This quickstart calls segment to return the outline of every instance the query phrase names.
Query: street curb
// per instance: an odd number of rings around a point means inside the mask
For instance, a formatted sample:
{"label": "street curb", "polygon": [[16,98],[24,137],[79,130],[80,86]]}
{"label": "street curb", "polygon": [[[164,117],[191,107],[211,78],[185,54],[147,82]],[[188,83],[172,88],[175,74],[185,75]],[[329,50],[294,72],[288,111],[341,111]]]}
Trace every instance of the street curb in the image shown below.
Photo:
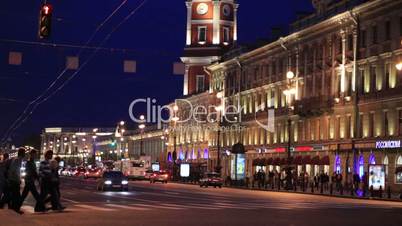
{"label": "street curb", "polygon": [[[242,190],[259,191],[268,192],[285,193],[306,195],[317,196],[329,197],[346,199],[365,200],[381,201],[402,203],[402,200],[392,199],[384,199],[371,197],[367,197],[361,198],[363,197],[358,197],[335,195],[316,193],[308,193],[296,191],[276,190],[270,190],[251,188],[238,187],[228,186],[224,185],[223,187],[228,188],[230,188]],[[200,186],[197,184],[187,183],[172,181],[170,182],[173,183],[187,185]]]}

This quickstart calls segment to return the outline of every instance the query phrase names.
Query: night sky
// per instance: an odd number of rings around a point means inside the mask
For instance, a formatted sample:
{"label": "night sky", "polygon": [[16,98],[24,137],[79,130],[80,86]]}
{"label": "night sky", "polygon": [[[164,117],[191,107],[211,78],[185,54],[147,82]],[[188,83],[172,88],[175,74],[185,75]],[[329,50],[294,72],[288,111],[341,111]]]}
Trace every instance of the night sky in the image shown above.
{"label": "night sky", "polygon": [[[131,101],[137,98],[151,97],[157,99],[159,104],[167,104],[182,94],[182,76],[173,75],[173,63],[179,61],[185,42],[186,10],[184,0],[148,0],[142,8],[113,33],[104,46],[108,50],[100,50],[84,68],[59,92],[38,107],[13,135],[14,140],[17,144],[30,134],[39,134],[42,128],[55,126],[92,127],[111,126],[122,120],[129,120],[128,107]],[[42,2],[38,0],[2,0],[0,14],[0,139],[29,103],[42,93],[59,74],[64,69],[66,56],[78,55],[80,48],[48,47],[35,43],[18,43],[14,41],[41,42],[83,46],[97,27],[124,0],[49,0],[54,7],[53,14],[52,37],[48,40],[39,40],[37,36],[39,10]],[[287,29],[289,23],[295,19],[295,13],[301,11],[312,11],[310,0],[283,0],[279,1],[265,0],[238,0],[240,5],[238,18],[239,22],[238,34],[240,43],[251,43],[260,38],[268,38],[271,27],[282,26]],[[129,0],[100,31],[89,46],[99,46],[102,41],[142,0]],[[21,66],[8,66],[8,54],[11,51],[23,52],[23,61]],[[123,73],[123,60],[137,60],[137,73],[132,74]],[[93,53],[94,49],[83,51],[80,60],[81,64]],[[62,78],[60,84],[75,72],[69,70]]]}

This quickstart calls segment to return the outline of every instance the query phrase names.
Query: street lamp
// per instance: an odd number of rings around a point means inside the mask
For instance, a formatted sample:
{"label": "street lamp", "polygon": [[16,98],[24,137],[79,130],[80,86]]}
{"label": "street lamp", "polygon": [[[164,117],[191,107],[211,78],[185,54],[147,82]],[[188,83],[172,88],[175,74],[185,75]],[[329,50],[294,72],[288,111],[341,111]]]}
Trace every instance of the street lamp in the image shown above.
{"label": "street lamp", "polygon": [[397,70],[400,71],[402,71],[402,61],[400,62],[395,65]]}
{"label": "street lamp", "polygon": [[286,95],[287,99],[288,109],[288,116],[287,125],[288,133],[287,154],[287,160],[288,166],[286,170],[286,174],[287,188],[291,190],[292,184],[291,171],[290,167],[291,163],[291,118],[291,112],[294,108],[292,105],[292,96],[296,94],[296,90],[292,83],[295,76],[293,72],[289,70],[286,75],[287,79],[287,89],[283,91],[284,95]]}
{"label": "street lamp", "polygon": [[220,141],[221,125],[222,121],[222,117],[224,109],[223,102],[222,97],[223,99],[223,94],[218,92],[217,97],[220,101],[221,102],[220,105],[215,107],[215,109],[218,113],[217,121],[218,125],[217,132],[217,162],[216,171],[219,175],[221,172],[221,161],[220,150],[221,146]]}
{"label": "street lamp", "polygon": [[142,115],[141,114],[140,119],[141,124],[138,126],[140,130],[140,155],[144,155],[143,150],[143,135],[145,127],[146,127],[145,122],[145,117],[146,116]]}

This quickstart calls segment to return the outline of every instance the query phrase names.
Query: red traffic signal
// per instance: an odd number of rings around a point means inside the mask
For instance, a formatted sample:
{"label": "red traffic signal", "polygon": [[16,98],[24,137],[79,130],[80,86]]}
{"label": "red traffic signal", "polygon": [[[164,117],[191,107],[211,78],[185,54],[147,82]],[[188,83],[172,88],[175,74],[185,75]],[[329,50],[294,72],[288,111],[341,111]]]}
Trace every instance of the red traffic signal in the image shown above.
{"label": "red traffic signal", "polygon": [[51,29],[51,25],[52,9],[53,11],[52,5],[48,4],[43,4],[40,11],[39,26],[39,38],[44,39],[42,38],[46,38],[50,36]]}
{"label": "red traffic signal", "polygon": [[49,4],[45,4],[42,6],[42,10],[41,14],[44,15],[51,15],[52,13],[52,6]]}

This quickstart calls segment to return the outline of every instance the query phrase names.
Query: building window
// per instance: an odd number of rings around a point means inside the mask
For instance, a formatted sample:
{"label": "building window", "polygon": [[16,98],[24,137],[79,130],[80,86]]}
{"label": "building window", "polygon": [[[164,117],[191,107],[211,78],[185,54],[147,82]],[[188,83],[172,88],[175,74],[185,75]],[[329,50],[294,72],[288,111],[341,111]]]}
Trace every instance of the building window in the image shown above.
{"label": "building window", "polygon": [[400,17],[400,36],[402,36],[402,17]]}
{"label": "building window", "polygon": [[398,184],[402,184],[402,156],[400,156],[397,158],[396,165],[396,183]]}
{"label": "building window", "polygon": [[402,136],[402,110],[397,111],[400,113],[398,113],[399,117],[399,130],[398,128],[399,132],[399,135]]}
{"label": "building window", "polygon": [[367,42],[366,40],[367,34],[366,30],[362,30],[360,35],[361,41],[361,47],[365,48],[367,46]]}
{"label": "building window", "polygon": [[385,36],[386,40],[390,40],[391,38],[391,23],[390,21],[386,21],[385,26]]}
{"label": "building window", "polygon": [[373,44],[377,44],[378,42],[378,30],[376,25],[372,27],[372,42]]}
{"label": "building window", "polygon": [[374,165],[376,164],[375,156],[372,152],[369,157],[369,164]]}
{"label": "building window", "polygon": [[207,27],[205,26],[202,26],[198,27],[198,43],[201,44],[205,44],[206,42]]}
{"label": "building window", "polygon": [[203,75],[197,75],[196,80],[196,91],[199,92],[205,91],[204,90],[205,86],[204,85],[205,76]]}
{"label": "building window", "polygon": [[388,126],[389,122],[388,117],[388,112],[384,112],[384,136],[388,136],[389,132],[389,124]]}
{"label": "building window", "polygon": [[343,172],[341,170],[341,159],[339,155],[337,154],[335,157],[335,159],[334,172],[339,173]]}
{"label": "building window", "polygon": [[390,66],[391,65],[387,64],[385,66],[385,89],[389,89],[390,77]]}
{"label": "building window", "polygon": [[383,162],[384,166],[385,164],[385,170],[387,176],[388,174],[389,159],[388,156],[385,156]]}
{"label": "building window", "polygon": [[363,176],[365,172],[364,171],[364,159],[363,155],[360,155],[359,160],[359,164],[358,173],[361,179],[362,179]]}
{"label": "building window", "polygon": [[372,90],[370,91],[375,92],[376,90],[376,81],[377,79],[376,68],[375,66],[371,66],[370,69],[370,86],[369,90]]}
{"label": "building window", "polygon": [[225,45],[229,44],[230,38],[230,28],[228,27],[224,27],[223,30],[223,41]]}
{"label": "building window", "polygon": [[369,128],[370,132],[369,133],[369,137],[374,137],[374,112],[370,112],[369,117]]}

